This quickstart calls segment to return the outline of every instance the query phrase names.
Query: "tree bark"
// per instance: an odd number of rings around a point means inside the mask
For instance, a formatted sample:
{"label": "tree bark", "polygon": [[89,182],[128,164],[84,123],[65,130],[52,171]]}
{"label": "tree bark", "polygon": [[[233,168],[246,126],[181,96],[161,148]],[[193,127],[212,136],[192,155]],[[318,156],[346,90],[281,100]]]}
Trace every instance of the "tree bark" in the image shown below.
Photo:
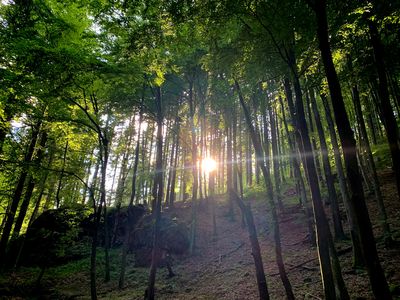
{"label": "tree bark", "polygon": [[171,184],[169,201],[169,205],[173,208],[176,196],[175,190],[176,182],[177,170],[179,153],[180,135],[180,119],[176,117],[176,127],[177,125],[176,131],[175,152],[175,156],[174,161],[172,165]]}
{"label": "tree bark", "polygon": [[67,140],[64,148],[63,157],[63,162],[61,172],[60,171],[59,177],[57,189],[56,194],[56,207],[59,208],[60,204],[60,193],[62,184],[62,180],[64,175],[66,160],[67,153],[68,149],[68,140]]}
{"label": "tree bark", "polygon": [[[300,133],[297,127],[296,122],[296,114],[293,101],[293,95],[289,80],[286,76],[284,79],[284,85],[285,93],[292,121],[292,124],[294,128],[294,132],[295,140],[292,142],[295,155],[294,154],[295,159],[294,162],[295,174],[298,168],[298,175],[301,192],[303,195],[301,196],[304,201],[303,203],[306,215],[307,221],[310,237],[310,241],[312,245],[316,245],[316,236],[314,228],[315,222],[313,215],[312,209],[308,203],[307,198],[304,181],[301,173],[300,164],[301,161],[307,178],[308,176],[307,167],[304,154],[305,153]],[[297,145],[298,151],[297,153],[295,145]],[[299,155],[296,154],[299,153]]]}
{"label": "tree bark", "polygon": [[233,198],[241,209],[242,213],[245,217],[250,241],[252,250],[252,255],[254,260],[259,297],[262,300],[266,300],[270,299],[263,265],[261,252],[257,235],[256,227],[255,226],[253,216],[250,207],[246,206],[241,198],[233,191],[232,192]]}
{"label": "tree bark", "polygon": [[320,142],[320,146],[321,148],[323,165],[325,173],[325,177],[328,191],[330,206],[331,204],[332,217],[333,221],[335,238],[339,240],[345,239],[345,236],[341,220],[340,213],[337,196],[328,155],[328,149],[322,124],[316,101],[313,89],[310,92],[310,100],[316,126]]}
{"label": "tree bark", "polygon": [[275,254],[280,277],[285,289],[286,295],[288,299],[295,299],[292,289],[291,284],[287,276],[282,255],[279,224],[277,212],[275,205],[272,184],[269,169],[266,168],[265,163],[262,146],[261,147],[260,136],[257,127],[254,126],[251,120],[251,116],[243,98],[240,87],[237,81],[235,81],[235,87],[237,92],[239,96],[240,103],[242,107],[245,117],[248,128],[253,144],[256,154],[256,159],[258,167],[261,169],[264,179],[267,190],[267,198],[271,212],[274,236],[275,248]]}
{"label": "tree bark", "polygon": [[389,223],[388,224],[386,209],[383,200],[381,192],[380,185],[370,145],[362,112],[360,97],[357,85],[353,83],[352,90],[352,97],[353,101],[358,125],[359,125],[360,133],[363,149],[366,153],[367,158],[367,162],[372,176],[372,180],[375,197],[379,208],[380,216],[380,224],[382,227],[386,244],[391,244],[392,240]]}
{"label": "tree bark", "polygon": [[391,154],[393,169],[395,174],[398,196],[400,200],[400,160],[399,133],[397,124],[390,101],[389,95],[388,84],[386,73],[386,68],[384,58],[384,48],[375,22],[369,19],[368,20],[368,24],[371,40],[372,47],[374,52],[375,63],[379,80],[378,85],[378,92],[383,120],[382,120],[386,130],[386,136],[388,141]]}
{"label": "tree bark", "polygon": [[[120,269],[119,286],[118,284],[119,290],[123,288],[125,283],[126,263],[128,248],[130,234],[132,230],[132,226],[135,221],[132,216],[133,208],[134,200],[135,202],[136,193],[137,171],[139,163],[140,140],[141,138],[141,130],[143,119],[143,109],[141,106],[139,114],[139,121],[136,142],[133,167],[132,186],[131,192],[130,199],[127,211],[127,220],[124,238],[122,249],[121,262]],[[144,101],[142,97],[142,103]]]}
{"label": "tree bark", "polygon": [[[26,178],[28,174],[28,168],[29,167],[25,166],[20,173],[18,181],[11,200],[10,210],[8,212],[4,226],[0,242],[0,266],[3,266],[6,261],[6,251],[11,231],[13,225],[16,212],[20,202]],[[40,120],[32,129],[32,135],[30,143],[27,151],[24,158],[23,164],[28,165],[31,161],[34,153],[35,147],[38,137],[41,124]]]}
{"label": "tree bark", "polygon": [[326,120],[328,125],[329,132],[334,154],[335,163],[338,174],[339,185],[342,197],[342,199],[346,209],[346,213],[348,218],[353,249],[353,268],[362,268],[364,265],[363,253],[362,255],[360,240],[354,214],[349,204],[350,198],[349,192],[347,186],[347,181],[344,173],[341,156],[337,139],[333,121],[329,104],[328,100],[324,94],[320,94],[321,99],[324,107]]}
{"label": "tree bark", "polygon": [[[269,103],[268,107],[270,123],[271,135],[272,154],[273,168],[275,187],[276,193],[275,192],[276,197],[276,201],[278,205],[279,210],[283,212],[284,209],[281,197],[281,190],[280,186],[281,184],[280,180],[279,163],[279,157],[277,145],[278,144],[277,135],[275,130],[276,124],[276,122],[271,103]],[[267,99],[268,102],[271,99]]]}
{"label": "tree bark", "polygon": [[153,213],[155,221],[154,229],[153,242],[152,259],[150,268],[149,281],[148,287],[145,294],[145,300],[154,300],[155,296],[154,286],[155,284],[157,267],[160,259],[160,236],[161,204],[163,197],[163,172],[162,168],[163,164],[162,159],[163,136],[162,129],[163,125],[162,104],[161,91],[160,87],[156,87],[156,93],[157,121],[157,132],[156,145],[157,147],[155,180],[156,190],[154,202],[155,202],[155,209]]}
{"label": "tree bark", "polygon": [[192,217],[190,241],[190,254],[194,254],[196,241],[197,214],[197,203],[198,181],[197,154],[196,131],[194,124],[194,117],[195,111],[193,95],[193,83],[194,82],[190,81],[189,86],[189,99],[188,97],[189,105],[189,121],[191,129],[192,165],[193,184],[192,193]]}
{"label": "tree bark", "polygon": [[326,10],[326,0],[314,1],[313,9],[315,10],[317,22],[317,33],[319,45],[324,66],[333,105],[336,120],[340,120],[341,126],[338,126],[338,130],[341,141],[349,183],[352,194],[349,205],[355,213],[355,221],[358,225],[359,234],[363,252],[373,292],[376,298],[381,299],[392,299],[386,279],[382,268],[380,264],[367,208],[365,201],[362,185],[360,183],[360,176],[357,164],[356,150],[356,144],[352,130],[346,112],[340,85],[335,68],[333,63],[328,34],[328,28]]}

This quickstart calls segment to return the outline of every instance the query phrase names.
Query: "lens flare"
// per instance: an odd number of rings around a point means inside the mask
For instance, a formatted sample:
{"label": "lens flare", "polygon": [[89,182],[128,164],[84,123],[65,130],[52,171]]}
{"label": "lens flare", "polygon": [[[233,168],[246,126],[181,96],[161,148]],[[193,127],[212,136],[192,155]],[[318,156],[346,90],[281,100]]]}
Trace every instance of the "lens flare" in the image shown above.
{"label": "lens flare", "polygon": [[209,157],[205,157],[207,158],[203,158],[201,162],[201,167],[203,171],[203,172],[208,173],[212,172],[212,171],[216,170],[217,166],[217,162],[213,159]]}

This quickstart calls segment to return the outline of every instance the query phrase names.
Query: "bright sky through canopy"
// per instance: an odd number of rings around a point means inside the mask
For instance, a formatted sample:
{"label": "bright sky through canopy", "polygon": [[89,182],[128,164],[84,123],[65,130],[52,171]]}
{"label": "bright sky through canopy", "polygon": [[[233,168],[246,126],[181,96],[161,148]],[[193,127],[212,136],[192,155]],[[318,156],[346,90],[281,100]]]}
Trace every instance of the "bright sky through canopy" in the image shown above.
{"label": "bright sky through canopy", "polygon": [[203,172],[208,173],[212,172],[212,171],[216,170],[217,166],[217,164],[215,160],[209,157],[205,157],[207,158],[203,158],[201,162],[201,167],[203,171]]}

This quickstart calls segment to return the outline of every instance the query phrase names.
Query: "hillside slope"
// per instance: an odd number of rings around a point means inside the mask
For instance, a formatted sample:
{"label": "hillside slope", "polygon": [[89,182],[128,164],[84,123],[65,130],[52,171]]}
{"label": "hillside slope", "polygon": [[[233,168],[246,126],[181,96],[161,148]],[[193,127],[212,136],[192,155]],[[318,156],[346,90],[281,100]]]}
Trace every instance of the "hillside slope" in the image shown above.
{"label": "hillside slope", "polygon": [[[200,203],[198,213],[197,247],[195,255],[174,260],[173,268],[176,276],[168,279],[166,269],[160,268],[157,274],[156,294],[158,299],[258,299],[258,294],[250,245],[246,228],[242,227],[240,211],[235,207],[235,220],[231,221],[226,215],[228,208],[224,196],[218,196],[215,200],[218,234],[213,236],[211,205],[205,201]],[[316,249],[310,245],[307,239],[307,232],[302,211],[297,204],[293,190],[289,189],[284,193],[285,212],[279,215],[285,264],[297,299],[323,299],[323,294]],[[2,280],[1,284],[8,284],[8,291],[19,296],[2,297],[7,299],[89,299],[88,259],[83,260],[48,270],[43,279],[41,290],[30,289],[28,285],[33,284],[36,270],[24,269]],[[267,205],[260,194],[254,199],[250,200],[260,242],[269,291],[272,299],[284,299],[284,291],[275,262]],[[118,290],[118,272],[120,249],[112,250],[112,278],[110,283],[102,283],[102,257],[100,253],[98,283],[100,299],[142,299],[147,282],[147,268],[134,268],[132,254],[128,260],[126,289]],[[373,299],[369,286],[367,272],[360,270],[354,271],[351,266],[351,256],[350,241],[337,242],[337,249],[340,255],[344,278],[352,298],[363,299]],[[382,188],[393,234],[397,241],[400,237],[400,203],[397,198],[392,173],[387,171],[381,173]],[[379,255],[390,285],[394,290],[400,286],[400,247],[398,243],[387,249],[378,238]],[[181,203],[170,213],[189,223],[191,212],[190,203]],[[371,196],[368,201],[376,237],[381,236],[376,205]],[[346,228],[348,222],[343,220]]]}

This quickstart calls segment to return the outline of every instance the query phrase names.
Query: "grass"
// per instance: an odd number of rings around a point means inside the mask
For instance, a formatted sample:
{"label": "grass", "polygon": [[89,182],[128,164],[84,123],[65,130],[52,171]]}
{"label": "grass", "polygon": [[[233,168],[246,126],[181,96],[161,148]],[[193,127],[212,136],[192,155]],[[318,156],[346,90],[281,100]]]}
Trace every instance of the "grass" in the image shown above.
{"label": "grass", "polygon": [[373,154],[377,169],[381,169],[389,167],[392,165],[391,156],[389,147],[387,143],[380,143],[382,144],[375,145],[371,145],[371,149],[372,153]]}

